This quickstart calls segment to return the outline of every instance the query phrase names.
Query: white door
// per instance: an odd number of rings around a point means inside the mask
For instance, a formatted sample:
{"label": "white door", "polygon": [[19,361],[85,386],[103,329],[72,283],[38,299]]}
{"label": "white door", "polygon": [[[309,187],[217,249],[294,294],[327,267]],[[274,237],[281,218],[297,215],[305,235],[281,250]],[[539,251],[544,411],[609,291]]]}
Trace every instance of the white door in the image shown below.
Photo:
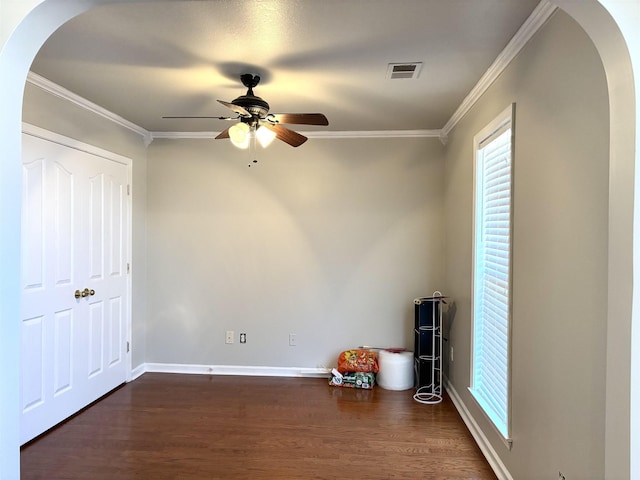
{"label": "white door", "polygon": [[127,196],[128,165],[116,161],[27,134],[23,134],[22,274],[21,281],[21,443],[27,442],[124,382],[128,372],[127,344],[129,307],[127,266],[129,238],[129,204]]}

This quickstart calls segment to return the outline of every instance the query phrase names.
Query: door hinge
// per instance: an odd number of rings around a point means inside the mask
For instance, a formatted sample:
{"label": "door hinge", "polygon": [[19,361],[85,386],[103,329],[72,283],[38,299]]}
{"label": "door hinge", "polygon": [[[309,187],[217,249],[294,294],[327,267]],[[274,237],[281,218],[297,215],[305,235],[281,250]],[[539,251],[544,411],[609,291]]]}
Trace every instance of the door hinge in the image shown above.
{"label": "door hinge", "polygon": [[131,190],[130,185],[131,184],[127,184],[127,195],[130,195]]}
{"label": "door hinge", "polygon": [[128,274],[129,272],[130,274],[130,263],[127,263],[126,269]]}
{"label": "door hinge", "polygon": [[130,343],[131,342],[127,341],[126,346],[126,352],[129,353],[130,351]]}

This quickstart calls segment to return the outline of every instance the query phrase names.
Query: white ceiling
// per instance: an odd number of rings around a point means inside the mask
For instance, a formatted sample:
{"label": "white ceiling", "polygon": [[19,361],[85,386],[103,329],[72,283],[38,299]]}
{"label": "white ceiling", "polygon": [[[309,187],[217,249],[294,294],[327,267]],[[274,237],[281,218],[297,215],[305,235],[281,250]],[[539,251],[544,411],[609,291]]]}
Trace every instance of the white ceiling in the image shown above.
{"label": "white ceiling", "polygon": [[[270,103],[272,113],[322,112],[329,118],[329,127],[295,127],[300,131],[324,130],[339,131],[418,130],[441,129],[533,10],[540,0],[227,0],[150,2],[108,5],[94,9],[68,22],[49,38],[34,61],[32,71],[150,131],[165,132],[221,131],[229,125],[219,120],[163,120],[164,115],[227,115],[231,113],[214,100],[231,100],[247,91],[238,80],[241,73],[257,73],[263,78],[254,93]],[[417,80],[386,80],[387,63],[423,62],[422,72]]]}

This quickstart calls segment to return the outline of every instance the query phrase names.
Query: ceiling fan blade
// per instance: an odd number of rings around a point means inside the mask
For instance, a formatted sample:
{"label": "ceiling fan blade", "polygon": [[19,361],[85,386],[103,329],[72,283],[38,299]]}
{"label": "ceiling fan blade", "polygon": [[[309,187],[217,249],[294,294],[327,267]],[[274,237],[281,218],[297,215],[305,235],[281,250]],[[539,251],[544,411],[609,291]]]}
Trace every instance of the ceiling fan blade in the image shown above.
{"label": "ceiling fan blade", "polygon": [[229,127],[216,136],[215,139],[222,139],[229,138]]}
{"label": "ceiling fan blade", "polygon": [[276,138],[285,142],[294,147],[298,147],[307,141],[307,137],[304,136],[296,132],[278,124],[274,125],[265,122],[261,125],[276,133]]}
{"label": "ceiling fan blade", "polygon": [[267,116],[268,121],[272,119],[275,123],[284,124],[294,124],[317,125],[327,126],[329,123],[325,115],[320,113],[280,113],[278,114],[271,114]]}
{"label": "ceiling fan blade", "polygon": [[212,116],[164,116],[161,118],[166,119],[209,119],[230,120],[236,120],[240,117],[232,117]]}
{"label": "ceiling fan blade", "polygon": [[235,112],[242,116],[247,117],[251,117],[252,115],[245,109],[244,108],[229,102],[224,101],[220,100],[216,100],[220,103]]}

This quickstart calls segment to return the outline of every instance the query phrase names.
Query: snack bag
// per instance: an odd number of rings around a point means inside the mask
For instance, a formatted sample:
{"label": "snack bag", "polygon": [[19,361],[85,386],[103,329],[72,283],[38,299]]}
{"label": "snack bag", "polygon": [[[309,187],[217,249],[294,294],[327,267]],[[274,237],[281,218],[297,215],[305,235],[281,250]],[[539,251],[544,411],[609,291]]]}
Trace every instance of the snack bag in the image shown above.
{"label": "snack bag", "polygon": [[341,373],[353,372],[378,373],[378,365],[376,353],[377,352],[365,349],[354,349],[352,350],[343,351],[338,358],[338,365],[337,370]]}

